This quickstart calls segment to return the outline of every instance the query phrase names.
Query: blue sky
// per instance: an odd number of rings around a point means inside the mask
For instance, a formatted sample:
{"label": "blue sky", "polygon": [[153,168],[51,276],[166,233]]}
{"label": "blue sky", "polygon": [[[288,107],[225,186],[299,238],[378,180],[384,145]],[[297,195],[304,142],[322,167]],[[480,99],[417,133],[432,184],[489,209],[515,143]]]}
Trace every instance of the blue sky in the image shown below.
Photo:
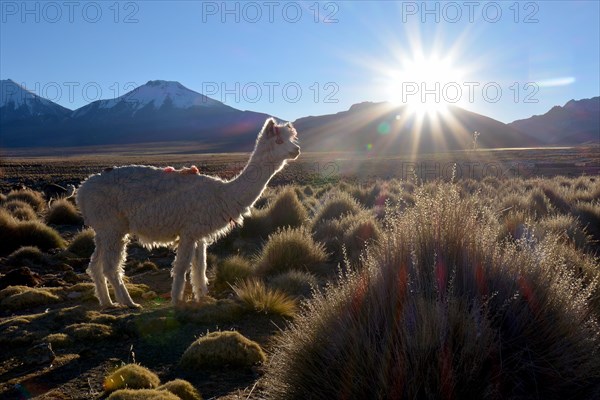
{"label": "blue sky", "polygon": [[587,98],[600,95],[600,10],[598,1],[482,2],[279,2],[199,2],[187,1],[71,2],[0,1],[0,79],[10,78],[72,110],[98,99],[112,98],[152,79],[174,80],[236,108],[260,111],[285,119],[339,112],[361,101],[389,101],[427,104],[448,101],[505,122],[540,114],[571,99]]}

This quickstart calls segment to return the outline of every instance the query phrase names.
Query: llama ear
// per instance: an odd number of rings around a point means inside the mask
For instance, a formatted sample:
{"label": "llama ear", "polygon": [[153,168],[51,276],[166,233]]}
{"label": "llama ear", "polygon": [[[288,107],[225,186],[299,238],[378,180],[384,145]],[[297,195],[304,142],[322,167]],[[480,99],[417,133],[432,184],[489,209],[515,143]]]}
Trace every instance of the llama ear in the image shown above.
{"label": "llama ear", "polygon": [[275,125],[275,121],[273,118],[269,118],[265,123],[263,130],[267,136],[268,137],[276,136],[275,135],[275,131],[274,129]]}

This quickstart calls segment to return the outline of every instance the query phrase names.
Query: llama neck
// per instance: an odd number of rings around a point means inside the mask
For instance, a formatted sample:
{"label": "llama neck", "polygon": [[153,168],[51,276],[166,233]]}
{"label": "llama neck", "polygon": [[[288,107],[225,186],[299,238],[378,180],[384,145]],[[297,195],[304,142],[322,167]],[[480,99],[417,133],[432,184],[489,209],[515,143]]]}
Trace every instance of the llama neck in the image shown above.
{"label": "llama neck", "polygon": [[258,155],[256,151],[252,153],[248,163],[239,175],[228,183],[225,193],[227,197],[224,201],[233,202],[240,208],[239,213],[242,213],[258,199],[264,190],[270,180],[284,165],[280,162],[276,162],[267,154]]}

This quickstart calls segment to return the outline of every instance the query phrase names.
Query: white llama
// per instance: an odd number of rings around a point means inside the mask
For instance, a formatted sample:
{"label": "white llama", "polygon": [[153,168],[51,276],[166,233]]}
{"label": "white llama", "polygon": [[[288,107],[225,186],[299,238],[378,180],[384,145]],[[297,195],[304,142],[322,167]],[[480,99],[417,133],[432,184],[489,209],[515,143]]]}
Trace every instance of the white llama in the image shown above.
{"label": "white llama", "polygon": [[114,306],[108,292],[107,281],[112,285],[117,302],[128,307],[140,307],[131,298],[123,282],[123,267],[129,234],[135,234],[141,242],[149,246],[177,243],[177,252],[172,271],[173,282],[171,294],[173,304],[183,301],[186,272],[191,269],[190,278],[196,301],[207,292],[206,263],[206,247],[216,238],[227,233],[233,224],[239,224],[262,193],[271,178],[286,165],[286,161],[296,159],[301,151],[296,142],[296,132],[292,124],[276,125],[274,118],[269,118],[257,138],[254,150],[246,166],[238,176],[229,181],[184,170],[164,169],[148,166],[133,165],[108,169],[101,173],[89,177],[77,190],[76,199],[87,224],[95,230],[95,249],[87,271],[94,282],[96,295],[102,307]]}

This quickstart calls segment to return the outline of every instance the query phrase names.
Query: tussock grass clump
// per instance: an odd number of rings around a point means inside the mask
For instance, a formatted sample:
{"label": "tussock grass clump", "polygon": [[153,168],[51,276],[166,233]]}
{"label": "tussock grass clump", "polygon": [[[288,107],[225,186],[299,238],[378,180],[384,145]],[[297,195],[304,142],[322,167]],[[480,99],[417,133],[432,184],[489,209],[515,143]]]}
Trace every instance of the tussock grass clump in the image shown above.
{"label": "tussock grass clump", "polygon": [[335,194],[331,194],[328,199],[317,211],[316,215],[313,217],[312,224],[313,227],[325,221],[330,220],[337,219],[344,216],[358,214],[361,210],[360,206],[352,196],[345,192],[336,192]]}
{"label": "tussock grass clump", "polygon": [[231,285],[244,280],[253,275],[253,270],[252,266],[248,260],[241,256],[235,255],[227,258],[217,265],[214,281],[212,285],[215,290],[221,292],[231,290]]}
{"label": "tussock grass clump", "polygon": [[233,299],[215,299],[205,295],[200,303],[193,302],[180,305],[176,308],[177,318],[179,321],[186,322],[204,323],[227,322],[231,322],[238,319],[248,311],[239,300]]}
{"label": "tussock grass clump", "polygon": [[416,207],[388,217],[385,231],[378,245],[370,249],[361,269],[348,273],[340,282],[314,298],[280,337],[265,376],[270,398],[303,399],[323,399],[344,397],[413,399],[418,398],[594,398],[600,395],[600,334],[589,305],[594,287],[566,269],[560,260],[534,242],[522,240],[517,244],[497,242],[497,225],[476,198],[461,199],[454,185],[440,184],[437,189],[428,194],[418,189]]}
{"label": "tussock grass clump", "polygon": [[381,236],[381,231],[378,224],[373,218],[367,217],[362,217],[364,218],[357,219],[350,224],[344,235],[343,240],[344,245],[351,260],[355,262],[358,261],[360,255],[367,245],[377,242]]}
{"label": "tussock grass clump", "polygon": [[117,369],[106,377],[103,384],[105,392],[109,393],[119,389],[153,389],[159,386],[160,380],[156,374],[148,369],[137,364],[127,364]]}
{"label": "tussock grass clump", "polygon": [[198,339],[190,345],[184,353],[180,361],[180,366],[184,369],[193,371],[207,367],[223,367],[227,365],[235,367],[249,367],[266,361],[266,356],[259,344],[245,337],[236,331],[226,331],[224,332],[212,332]]}
{"label": "tussock grass clump", "polygon": [[7,196],[5,194],[1,193],[0,194],[0,207],[5,201],[6,203]]}
{"label": "tussock grass clump", "polygon": [[25,286],[10,286],[0,291],[0,306],[3,308],[14,311],[27,309],[54,303],[61,301],[61,297],[56,294],[61,291],[60,289],[54,288],[32,288]]}
{"label": "tussock grass clump", "polygon": [[68,199],[60,199],[53,202],[47,211],[45,218],[46,224],[63,225],[83,225],[83,217],[74,205]]}
{"label": "tussock grass clump", "polygon": [[48,335],[44,338],[44,342],[47,342],[51,344],[53,349],[57,349],[64,348],[68,347],[71,343],[72,342],[70,337],[66,334],[62,333],[57,333]]}
{"label": "tussock grass clump", "polygon": [[34,221],[20,221],[11,216],[7,211],[0,209],[0,256],[7,255],[19,248],[23,246],[35,246],[44,251],[56,248],[64,248],[65,243],[57,231],[36,220]]}
{"label": "tussock grass clump", "polygon": [[595,241],[600,242],[600,203],[592,203],[578,202],[574,207],[573,213],[579,220],[582,225],[592,236]]}
{"label": "tussock grass clump", "polygon": [[351,261],[357,261],[366,244],[376,242],[381,235],[381,231],[378,224],[370,213],[364,211],[358,214],[350,215],[336,219],[323,221],[319,224],[313,227],[313,236],[316,241],[323,244],[331,260],[338,263],[344,259],[344,246]]}
{"label": "tussock grass clump", "polygon": [[6,264],[16,266],[24,265],[28,266],[35,265],[41,265],[46,262],[46,258],[42,252],[37,247],[33,246],[24,246],[13,252],[7,257]]}
{"label": "tussock grass clump", "polygon": [[313,288],[316,288],[318,284],[316,277],[312,274],[303,271],[291,270],[275,276],[269,281],[269,287],[282,292],[293,297],[308,297],[311,295]]}
{"label": "tussock grass clump", "polygon": [[42,194],[38,192],[28,189],[23,189],[19,190],[8,192],[7,201],[15,200],[19,200],[28,203],[36,212],[40,212],[44,210],[46,206],[46,202]]}
{"label": "tussock grass clump", "polygon": [[2,207],[8,211],[15,218],[21,221],[31,221],[37,219],[37,214],[33,208],[30,204],[20,200],[11,200],[4,203]]}
{"label": "tussock grass clump", "polygon": [[87,229],[78,233],[73,239],[67,248],[68,251],[82,258],[90,258],[95,249],[95,242],[94,244],[95,232],[91,229]]}
{"label": "tussock grass clump", "polygon": [[108,400],[179,400],[180,397],[168,391],[152,389],[142,389],[138,390],[126,389],[121,389],[112,393],[108,398]]}
{"label": "tussock grass clump", "polygon": [[576,218],[570,215],[555,215],[543,219],[536,224],[535,233],[538,237],[543,238],[551,234],[559,235],[560,239],[565,242],[574,244],[579,249],[585,249],[588,247],[591,238],[581,226]]}
{"label": "tussock grass clump", "polygon": [[66,333],[72,337],[82,341],[93,340],[100,340],[108,338],[112,336],[114,332],[111,326],[105,324],[95,323],[77,323],[67,326],[65,329]]}
{"label": "tussock grass clump", "polygon": [[190,383],[184,380],[180,379],[176,379],[166,383],[162,385],[157,388],[159,390],[165,390],[176,395],[182,400],[202,400],[202,396],[194,386]]}
{"label": "tussock grass clump", "polygon": [[528,201],[530,211],[537,219],[542,218],[554,212],[554,208],[542,189],[536,188],[530,193]]}
{"label": "tussock grass clump", "polygon": [[297,312],[297,305],[295,300],[283,292],[276,289],[269,288],[261,281],[257,279],[249,279],[234,286],[233,289],[237,296],[250,310],[262,313],[274,314],[292,318]]}
{"label": "tussock grass clump", "polygon": [[280,191],[278,195],[266,207],[259,209],[255,209],[250,217],[246,218],[240,234],[245,237],[253,237],[266,238],[270,234],[279,228],[288,227],[298,227],[308,218],[307,211],[300,201],[293,187],[286,187]]}
{"label": "tussock grass clump", "polygon": [[271,275],[284,272],[290,270],[295,270],[310,271],[315,267],[319,266],[327,261],[327,256],[322,244],[316,243],[308,232],[302,228],[284,228],[271,235],[262,250],[257,260],[257,270],[258,274]]}

